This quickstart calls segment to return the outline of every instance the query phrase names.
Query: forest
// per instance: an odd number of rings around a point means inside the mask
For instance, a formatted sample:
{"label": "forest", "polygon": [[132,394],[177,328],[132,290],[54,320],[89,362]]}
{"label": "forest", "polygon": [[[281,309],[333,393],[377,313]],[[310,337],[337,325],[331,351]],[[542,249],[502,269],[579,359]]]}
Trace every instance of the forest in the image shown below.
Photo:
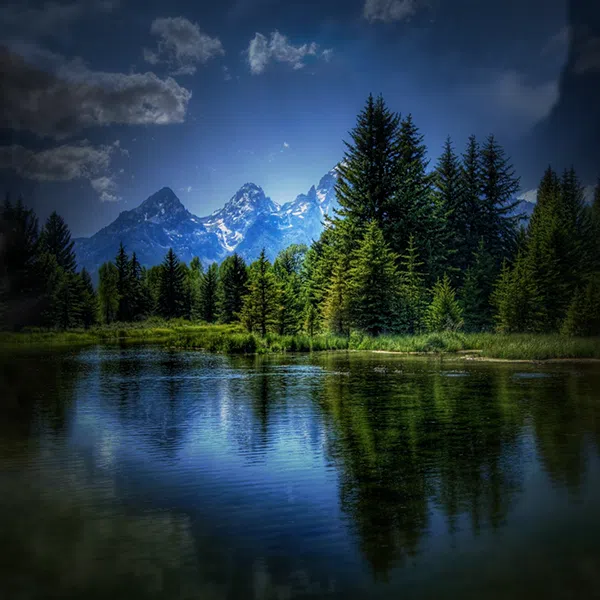
{"label": "forest", "polygon": [[418,335],[427,332],[558,333],[573,336],[600,336],[600,181],[591,206],[585,203],[583,188],[572,166],[560,172],[549,166],[541,176],[535,209],[527,224],[517,212],[519,180],[505,152],[493,135],[480,142],[472,135],[460,155],[449,137],[436,164],[430,170],[426,145],[410,114],[404,117],[388,108],[382,97],[370,96],[358,117],[338,168],[336,191],[339,208],[326,219],[323,234],[308,247],[297,245],[283,250],[271,264],[264,252],[249,265],[236,253],[204,269],[198,257],[186,265],[169,249],[162,264],[148,268],[140,263],[135,252],[121,245],[114,260],[101,265],[97,287],[85,270],[78,271],[70,231],[62,218],[54,212],[40,228],[36,214],[21,201],[5,200],[0,219],[0,306],[3,329],[16,331],[31,328],[65,330],[144,321],[156,317],[210,324],[237,323],[260,338],[270,334],[314,336],[323,332],[338,336]]}

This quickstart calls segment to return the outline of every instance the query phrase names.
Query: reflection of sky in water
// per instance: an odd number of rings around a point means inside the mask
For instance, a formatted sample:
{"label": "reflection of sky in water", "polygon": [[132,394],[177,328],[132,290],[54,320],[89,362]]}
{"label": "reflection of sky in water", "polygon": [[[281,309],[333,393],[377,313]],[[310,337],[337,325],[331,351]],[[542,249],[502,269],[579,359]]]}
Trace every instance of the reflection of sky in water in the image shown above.
{"label": "reflection of sky in water", "polygon": [[[333,585],[339,597],[374,597],[422,592],[477,597],[500,577],[512,594],[532,584],[537,589],[565,591],[560,566],[567,574],[575,562],[592,563],[600,553],[593,540],[600,539],[598,439],[600,383],[591,371],[555,367],[545,372],[506,365],[475,365],[464,368],[441,368],[433,363],[351,356],[238,359],[189,353],[166,355],[153,351],[86,350],[62,429],[42,428],[38,445],[31,445],[30,470],[44,472],[53,494],[60,494],[60,482],[69,482],[71,495],[93,512],[113,501],[115,521],[146,512],[186,517],[198,559],[212,565],[202,583],[241,578],[238,597],[257,597],[303,589],[318,597]],[[399,546],[388,570],[389,583],[374,584],[371,563],[394,554],[376,541]],[[400,550],[413,525],[418,532],[414,555]],[[422,503],[425,519],[417,525]]]}

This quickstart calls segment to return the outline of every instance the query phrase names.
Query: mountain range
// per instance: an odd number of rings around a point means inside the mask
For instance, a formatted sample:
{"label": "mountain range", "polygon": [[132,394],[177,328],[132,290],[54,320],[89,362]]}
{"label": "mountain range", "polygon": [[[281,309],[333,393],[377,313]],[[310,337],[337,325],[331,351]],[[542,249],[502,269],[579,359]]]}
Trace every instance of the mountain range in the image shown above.
{"label": "mountain range", "polygon": [[[298,195],[293,201],[280,205],[267,196],[262,188],[253,183],[245,183],[225,205],[208,216],[198,217],[189,212],[170,188],[166,187],[152,195],[134,209],[121,212],[113,222],[88,238],[76,238],[74,247],[79,267],[85,267],[95,280],[101,263],[114,259],[121,241],[129,253],[135,251],[142,265],[147,267],[161,263],[168,249],[172,248],[181,260],[188,262],[197,255],[205,266],[215,261],[219,262],[236,251],[248,262],[255,261],[263,247],[269,259],[273,260],[282,249],[292,244],[309,244],[321,235],[325,215],[332,215],[337,205],[335,186],[338,174],[335,167],[306,193]],[[532,214],[537,192],[534,188],[518,196],[519,204],[515,212],[522,213],[527,219]],[[591,200],[594,187],[588,186],[585,190],[587,199]]]}
{"label": "mountain range", "polygon": [[321,178],[317,186],[312,186],[306,194],[300,194],[293,201],[280,205],[267,196],[262,188],[253,183],[245,183],[224,206],[207,216],[199,217],[189,212],[170,188],[166,187],[152,195],[134,209],[121,212],[113,222],[88,238],[76,238],[74,247],[79,267],[85,267],[94,278],[101,264],[114,258],[121,242],[129,253],[135,252],[142,265],[151,266],[161,263],[169,247],[173,249],[180,259],[188,263],[196,255],[205,266],[215,261],[219,261],[236,251],[248,262],[255,260],[264,246],[270,260],[274,259],[280,250],[292,244],[309,244],[320,236],[325,215],[331,215],[337,204],[334,190],[338,171],[334,168]]}

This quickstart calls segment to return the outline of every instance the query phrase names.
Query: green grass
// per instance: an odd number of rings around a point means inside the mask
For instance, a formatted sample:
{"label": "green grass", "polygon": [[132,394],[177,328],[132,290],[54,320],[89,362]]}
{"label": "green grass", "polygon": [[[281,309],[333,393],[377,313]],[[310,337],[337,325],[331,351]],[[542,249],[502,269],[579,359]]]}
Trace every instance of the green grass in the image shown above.
{"label": "green grass", "polygon": [[473,352],[483,357],[510,360],[529,360],[595,358],[600,360],[600,338],[576,338],[554,335],[513,334],[509,335],[491,334],[438,333],[410,336],[380,336],[376,338],[354,333],[349,338],[323,334],[311,337],[307,335],[284,336],[269,334],[263,338],[255,334],[248,333],[238,324],[222,325],[194,324],[184,320],[166,322],[158,319],[143,322],[111,325],[84,330],[54,331],[32,330],[16,333],[0,333],[0,344],[4,349],[47,347],[68,347],[93,344],[155,344],[171,348],[194,349],[231,354],[243,354],[289,352],[306,352],[340,350],[367,351],[383,351],[405,353],[441,353]]}

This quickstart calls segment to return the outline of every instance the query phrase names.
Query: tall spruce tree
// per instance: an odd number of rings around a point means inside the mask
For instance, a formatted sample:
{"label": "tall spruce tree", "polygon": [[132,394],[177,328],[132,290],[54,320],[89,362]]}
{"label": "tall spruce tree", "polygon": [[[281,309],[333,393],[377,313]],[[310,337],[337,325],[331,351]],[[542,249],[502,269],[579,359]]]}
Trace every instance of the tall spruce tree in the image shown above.
{"label": "tall spruce tree", "polygon": [[159,314],[166,319],[178,318],[184,316],[185,310],[185,275],[181,263],[172,248],[170,248],[161,266],[159,286],[158,305]]}
{"label": "tall spruce tree", "polygon": [[471,264],[480,240],[485,234],[485,208],[482,199],[482,165],[480,148],[475,136],[471,135],[468,140],[461,162],[461,203],[464,207],[464,215],[465,219],[464,228],[465,235],[464,246],[458,258],[462,259],[462,267],[465,271]]}
{"label": "tall spruce tree", "polygon": [[477,224],[479,238],[483,237],[486,247],[496,262],[498,272],[504,258],[511,258],[516,250],[516,242],[519,224],[521,217],[513,213],[520,202],[514,198],[520,187],[520,179],[515,176],[513,168],[501,147],[494,136],[490,134],[481,148],[481,201],[483,210],[480,216],[482,221]]}
{"label": "tall spruce tree", "polygon": [[115,264],[118,274],[117,285],[118,301],[117,320],[123,322],[131,320],[131,265],[123,244],[121,241],[115,260]]}
{"label": "tall spruce tree", "polygon": [[202,284],[204,273],[199,257],[196,256],[191,260],[187,274],[186,292],[188,297],[186,301],[187,311],[191,320],[196,320],[202,318]]}
{"label": "tall spruce tree", "polygon": [[218,267],[217,263],[212,263],[208,268],[201,280],[200,305],[201,305],[200,315],[202,319],[208,323],[213,323],[217,320],[218,314]]}
{"label": "tall spruce tree", "polygon": [[248,292],[244,299],[241,314],[241,321],[250,332],[256,331],[263,337],[275,327],[279,302],[278,296],[279,292],[278,285],[271,264],[266,257],[265,249],[263,248],[258,259],[249,266]]}
{"label": "tall spruce tree", "polygon": [[399,282],[396,264],[397,258],[386,243],[381,230],[374,220],[367,226],[364,236],[354,254],[352,258],[353,262],[348,274],[349,282],[350,312],[351,322],[359,329],[371,335],[376,335],[393,330],[396,324],[397,312],[397,299]]}
{"label": "tall spruce tree", "polygon": [[52,305],[53,325],[58,328],[64,330],[81,326],[83,322],[82,318],[84,307],[84,297],[83,282],[79,274],[71,271],[66,271],[59,265],[57,282],[54,291],[54,295],[52,299]]}
{"label": "tall spruce tree", "polygon": [[101,319],[103,323],[108,324],[112,323],[117,319],[119,306],[118,281],[119,273],[113,262],[107,262],[100,266],[99,273],[98,300]]}
{"label": "tall spruce tree", "polygon": [[220,320],[225,323],[230,323],[238,319],[242,308],[244,298],[247,292],[248,269],[245,262],[239,254],[235,253],[226,258],[221,264],[219,268],[219,308]]}
{"label": "tall spruce tree", "polygon": [[143,280],[143,270],[135,252],[133,252],[131,258],[129,266],[129,308],[130,314],[129,316],[131,320],[142,320],[148,316],[150,305],[150,301],[148,291]]}
{"label": "tall spruce tree", "polygon": [[464,183],[461,174],[461,164],[454,150],[450,136],[445,141],[443,150],[436,167],[433,178],[433,196],[440,215],[441,224],[440,241],[445,249],[448,273],[454,283],[460,283],[464,274],[470,263],[469,249],[469,223],[470,219],[468,198],[464,191]]}
{"label": "tall spruce tree", "polygon": [[383,229],[384,237],[396,255],[401,256],[407,251],[410,234],[414,235],[416,243],[422,253],[422,257],[426,264],[426,270],[430,279],[435,278],[445,264],[445,251],[442,245],[444,230],[444,218],[433,199],[432,190],[432,176],[427,171],[428,164],[426,145],[410,114],[401,121],[399,137],[400,150],[396,166],[396,185],[388,213],[389,218]]}
{"label": "tall spruce tree", "polygon": [[338,167],[338,177],[335,188],[339,205],[334,222],[337,230],[353,238],[360,236],[369,221],[374,220],[381,225],[387,220],[388,206],[396,188],[397,182],[395,170],[399,151],[398,141],[399,127],[399,116],[389,110],[381,95],[375,99],[370,95],[364,108],[358,116],[355,128],[350,132],[351,142],[345,142],[346,150],[343,160]]}
{"label": "tall spruce tree", "polygon": [[63,219],[54,210],[48,218],[40,234],[40,242],[42,250],[52,255],[56,258],[57,263],[63,270],[74,273],[76,268],[76,257],[73,249],[74,245],[69,229]]}

